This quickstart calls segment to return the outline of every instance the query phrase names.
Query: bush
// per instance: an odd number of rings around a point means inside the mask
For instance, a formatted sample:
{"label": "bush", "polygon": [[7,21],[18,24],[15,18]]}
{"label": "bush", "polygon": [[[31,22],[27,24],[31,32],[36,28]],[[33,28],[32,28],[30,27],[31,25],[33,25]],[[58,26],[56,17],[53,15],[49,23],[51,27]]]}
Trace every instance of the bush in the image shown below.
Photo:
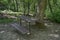
{"label": "bush", "polygon": [[0,23],[10,23],[14,21],[14,19],[4,18],[5,19],[0,19]]}
{"label": "bush", "polygon": [[51,14],[47,17],[52,21],[54,21],[60,23],[60,13],[54,13],[53,15]]}
{"label": "bush", "polygon": [[[48,18],[49,19],[54,22],[60,23],[60,10],[59,12],[60,9],[56,8],[52,11],[55,11],[52,13],[48,12],[48,14],[46,11],[46,15]],[[48,10],[47,9],[47,11],[48,11]]]}

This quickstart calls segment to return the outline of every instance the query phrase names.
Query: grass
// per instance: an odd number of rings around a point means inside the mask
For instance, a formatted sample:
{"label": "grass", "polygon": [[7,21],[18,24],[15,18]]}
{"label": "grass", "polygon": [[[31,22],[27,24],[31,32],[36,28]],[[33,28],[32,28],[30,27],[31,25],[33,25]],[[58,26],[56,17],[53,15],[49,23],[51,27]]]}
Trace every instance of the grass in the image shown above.
{"label": "grass", "polygon": [[8,23],[13,22],[14,19],[4,18],[5,19],[0,19],[0,23]]}

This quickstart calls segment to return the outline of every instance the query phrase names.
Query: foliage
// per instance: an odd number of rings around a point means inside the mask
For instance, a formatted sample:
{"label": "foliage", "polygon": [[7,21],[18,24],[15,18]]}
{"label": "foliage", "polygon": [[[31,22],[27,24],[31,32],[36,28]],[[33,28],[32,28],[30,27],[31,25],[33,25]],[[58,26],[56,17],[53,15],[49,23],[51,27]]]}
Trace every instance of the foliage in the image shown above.
{"label": "foliage", "polygon": [[0,19],[0,23],[10,23],[14,21],[14,19],[4,18],[5,19]]}
{"label": "foliage", "polygon": [[[57,3],[57,0],[54,0],[54,2],[50,2],[50,9],[49,6],[47,7],[47,10],[46,10],[46,15],[48,17],[48,19],[50,19],[52,21],[60,23],[60,7],[59,6],[57,6],[57,4],[59,5],[59,2]],[[49,4],[48,5],[49,5]]]}
{"label": "foliage", "polygon": [[[37,3],[41,1],[39,0],[0,0],[0,4],[5,5],[2,7],[0,5],[1,8],[0,9],[4,9],[3,7],[5,7],[5,9],[10,10],[14,11],[15,12],[21,12],[24,13],[22,12],[28,13],[28,9],[29,9],[30,13],[35,13],[36,11],[35,7],[39,4]],[[48,0],[48,6],[46,11],[46,15],[49,19],[53,21],[60,22],[60,10],[59,12],[60,8],[60,1],[58,0]],[[17,13],[18,15],[20,14],[18,13]],[[29,5],[28,3],[29,1]],[[28,7],[28,6],[29,6],[30,7]],[[12,15],[13,15],[13,14],[12,13]]]}
{"label": "foliage", "polygon": [[[0,0],[0,3],[2,3],[6,6],[8,7],[5,9],[9,9],[13,11],[22,11],[22,13],[24,9],[23,6],[25,5],[26,10],[29,10],[27,9],[28,7],[28,1],[30,4],[30,9],[33,10],[34,3],[37,3],[37,0],[34,1],[34,0]],[[22,2],[24,1],[24,3]]]}

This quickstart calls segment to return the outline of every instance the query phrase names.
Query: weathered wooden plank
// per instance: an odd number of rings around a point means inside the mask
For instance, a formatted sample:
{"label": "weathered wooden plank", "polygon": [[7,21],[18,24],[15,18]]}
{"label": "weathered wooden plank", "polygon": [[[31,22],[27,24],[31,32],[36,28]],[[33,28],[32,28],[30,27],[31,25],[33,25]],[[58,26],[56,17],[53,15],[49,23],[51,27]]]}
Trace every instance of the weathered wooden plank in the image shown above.
{"label": "weathered wooden plank", "polygon": [[20,32],[23,34],[30,34],[29,30],[22,26],[16,23],[12,23],[14,24],[10,24]]}
{"label": "weathered wooden plank", "polygon": [[25,15],[21,16],[20,15],[20,19],[22,19],[28,22],[35,22],[37,20],[32,18],[31,18],[27,16],[23,16]]}

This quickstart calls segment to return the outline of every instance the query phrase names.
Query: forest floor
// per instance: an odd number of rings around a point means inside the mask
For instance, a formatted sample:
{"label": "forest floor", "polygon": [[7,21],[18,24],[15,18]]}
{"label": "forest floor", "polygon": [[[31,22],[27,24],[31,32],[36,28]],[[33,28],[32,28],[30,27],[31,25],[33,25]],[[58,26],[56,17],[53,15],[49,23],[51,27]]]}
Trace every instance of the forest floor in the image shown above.
{"label": "forest floor", "polygon": [[28,36],[29,35],[24,35],[15,31],[14,32],[15,28],[11,27],[10,24],[0,24],[0,40],[60,40],[60,25],[56,23],[53,23],[49,21],[45,22],[46,27],[44,28],[46,29],[40,29],[36,27],[31,27],[31,32],[32,34]]}

